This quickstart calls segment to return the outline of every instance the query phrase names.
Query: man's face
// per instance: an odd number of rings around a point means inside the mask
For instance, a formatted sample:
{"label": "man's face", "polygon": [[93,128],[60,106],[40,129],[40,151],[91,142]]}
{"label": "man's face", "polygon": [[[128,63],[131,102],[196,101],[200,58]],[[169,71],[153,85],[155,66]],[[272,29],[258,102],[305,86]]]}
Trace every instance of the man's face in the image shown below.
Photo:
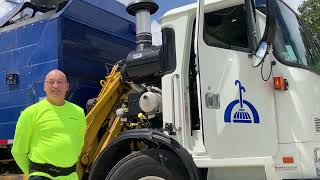
{"label": "man's face", "polygon": [[44,85],[44,91],[45,91],[48,98],[55,100],[64,100],[65,98],[66,92],[68,91],[69,87],[69,85],[66,79],[66,77],[61,71],[57,70],[53,70],[47,74]]}

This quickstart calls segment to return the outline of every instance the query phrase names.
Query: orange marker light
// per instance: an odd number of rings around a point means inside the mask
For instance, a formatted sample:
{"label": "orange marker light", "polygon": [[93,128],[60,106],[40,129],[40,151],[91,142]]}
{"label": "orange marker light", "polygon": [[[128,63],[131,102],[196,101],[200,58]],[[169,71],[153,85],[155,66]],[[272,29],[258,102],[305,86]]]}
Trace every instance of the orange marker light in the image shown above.
{"label": "orange marker light", "polygon": [[287,80],[282,77],[274,77],[274,86],[275,90],[277,90],[284,91],[288,89],[288,84]]}
{"label": "orange marker light", "polygon": [[286,156],[282,157],[282,160],[284,164],[293,164],[294,163],[294,159],[293,156]]}

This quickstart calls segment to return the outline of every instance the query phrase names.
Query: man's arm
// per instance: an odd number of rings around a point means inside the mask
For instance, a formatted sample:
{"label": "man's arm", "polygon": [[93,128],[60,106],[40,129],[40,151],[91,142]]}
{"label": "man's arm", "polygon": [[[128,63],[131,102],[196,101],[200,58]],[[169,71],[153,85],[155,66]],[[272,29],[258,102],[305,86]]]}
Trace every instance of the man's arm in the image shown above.
{"label": "man's arm", "polygon": [[15,131],[15,134],[13,146],[11,152],[16,162],[25,175],[29,175],[29,167],[30,161],[28,157],[29,150],[30,146],[31,128],[30,124],[31,118],[28,114],[27,112],[23,111],[20,116],[17,123]]}

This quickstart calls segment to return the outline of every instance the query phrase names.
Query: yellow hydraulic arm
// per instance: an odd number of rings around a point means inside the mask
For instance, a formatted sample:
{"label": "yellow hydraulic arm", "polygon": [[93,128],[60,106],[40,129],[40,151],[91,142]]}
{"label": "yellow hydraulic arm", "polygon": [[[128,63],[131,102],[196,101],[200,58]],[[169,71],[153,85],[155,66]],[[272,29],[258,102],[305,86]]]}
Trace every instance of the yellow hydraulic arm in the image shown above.
{"label": "yellow hydraulic arm", "polygon": [[[84,173],[88,171],[87,167],[91,164],[103,149],[120,133],[121,127],[121,123],[120,118],[116,117],[114,109],[115,104],[118,100],[126,98],[126,95],[129,89],[126,83],[121,82],[121,74],[118,70],[118,65],[115,65],[110,73],[105,80],[101,80],[100,83],[102,85],[102,89],[98,96],[95,100],[92,108],[89,112],[86,117],[87,126],[84,145],[80,158],[77,165],[77,172],[79,176],[79,179],[82,179]],[[103,131],[101,136],[101,130]]]}

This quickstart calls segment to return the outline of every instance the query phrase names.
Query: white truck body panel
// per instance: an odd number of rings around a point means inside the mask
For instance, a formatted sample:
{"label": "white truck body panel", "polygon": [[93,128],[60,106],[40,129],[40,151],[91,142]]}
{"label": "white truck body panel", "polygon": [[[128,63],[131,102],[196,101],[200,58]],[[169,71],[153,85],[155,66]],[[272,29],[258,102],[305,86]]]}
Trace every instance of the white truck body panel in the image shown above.
{"label": "white truck body panel", "polygon": [[[163,97],[163,115],[164,123],[174,123],[178,130],[176,135],[171,136],[179,142],[192,154],[195,164],[201,168],[208,168],[208,179],[266,179],[271,180],[282,179],[313,178],[317,176],[316,169],[320,164],[319,157],[315,159],[315,150],[320,157],[320,128],[315,125],[320,122],[320,103],[314,104],[314,99],[320,99],[319,87],[320,81],[319,75],[304,69],[288,66],[281,63],[271,53],[266,57],[262,71],[263,77],[268,77],[272,61],[276,62],[271,74],[271,78],[266,82],[261,79],[261,67],[255,68],[251,66],[252,60],[247,52],[210,46],[205,42],[201,32],[199,38],[199,69],[200,75],[198,81],[199,104],[201,125],[199,130],[191,130],[191,124],[188,74],[189,62],[192,41],[193,25],[196,15],[196,3],[167,12],[161,19],[162,28],[167,27],[173,28],[175,32],[176,54],[176,68],[174,72],[162,77]],[[242,101],[246,101],[242,108],[251,116],[251,122],[241,123],[234,123],[232,119],[240,108],[239,84],[235,85],[237,79],[246,90],[242,94]],[[219,1],[213,0],[205,2],[205,12],[210,12],[244,3],[244,1],[238,0]],[[280,75],[289,81],[289,89],[285,91],[274,91],[273,78]],[[257,11],[256,16],[257,34],[259,40],[262,36],[266,25],[264,13]],[[220,108],[206,108],[206,93],[219,94]],[[231,102],[236,103],[231,111],[231,122],[225,122],[225,112]],[[259,123],[254,122],[254,113],[247,104],[253,104],[259,116]],[[285,162],[287,157],[290,162]]]}

